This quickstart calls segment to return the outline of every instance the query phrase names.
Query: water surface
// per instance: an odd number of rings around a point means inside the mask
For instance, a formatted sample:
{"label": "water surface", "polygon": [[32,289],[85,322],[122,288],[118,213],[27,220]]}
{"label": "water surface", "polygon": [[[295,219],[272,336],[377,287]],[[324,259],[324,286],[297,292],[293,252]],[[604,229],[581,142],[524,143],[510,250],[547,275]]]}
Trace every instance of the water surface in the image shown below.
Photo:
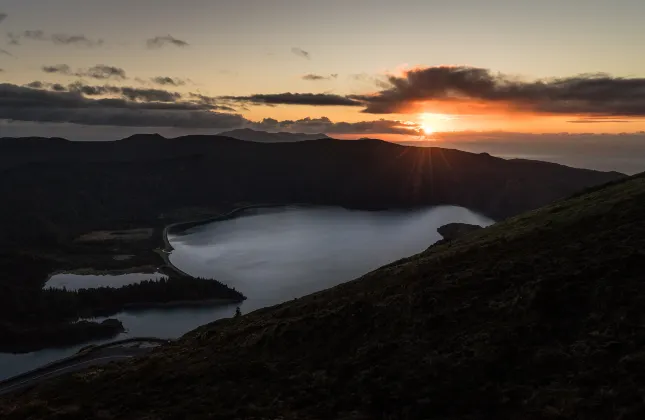
{"label": "water surface", "polygon": [[444,224],[458,222],[487,226],[493,221],[460,207],[442,206],[429,209],[373,212],[355,211],[331,207],[288,207],[246,210],[237,218],[190,229],[182,235],[170,237],[174,249],[170,258],[173,264],[193,276],[215,278],[243,292],[248,298],[241,307],[244,313],[263,307],[276,304],[322,290],[353,279],[390,262],[421,252],[442,237],[435,230]]}
{"label": "water surface", "polygon": [[[240,306],[244,313],[316,292],[356,278],[385,264],[422,251],[442,237],[435,230],[444,224],[457,222],[487,226],[493,221],[463,208],[443,206],[433,208],[408,211],[365,212],[325,207],[294,207],[255,209],[242,212],[236,218],[196,227],[180,235],[170,236],[170,241],[175,249],[170,256],[171,261],[180,269],[192,275],[217,279],[238,289],[249,298]],[[160,309],[132,312],[123,312],[113,317],[122,321],[128,331],[116,339],[139,336],[154,336],[162,338],[176,338],[195,328],[221,318],[234,316],[236,305],[211,307]],[[0,380],[70,355],[88,343],[71,348],[45,350],[22,355],[0,355]]]}

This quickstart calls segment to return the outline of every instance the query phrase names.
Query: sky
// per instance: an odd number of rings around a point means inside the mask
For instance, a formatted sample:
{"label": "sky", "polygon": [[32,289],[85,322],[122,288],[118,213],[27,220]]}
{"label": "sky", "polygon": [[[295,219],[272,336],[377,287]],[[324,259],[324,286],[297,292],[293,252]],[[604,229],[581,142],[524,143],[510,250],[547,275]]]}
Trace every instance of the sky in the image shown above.
{"label": "sky", "polygon": [[640,139],[645,133],[645,33],[642,29],[645,3],[641,0],[314,0],[60,0],[2,0],[0,14],[0,136],[52,135],[89,140],[152,131],[168,134],[215,133],[237,128],[250,128],[270,131],[319,132],[342,138],[375,137],[398,140],[454,139],[454,133],[487,132],[519,134],[549,134],[570,142],[571,134],[600,136],[608,141],[626,133]]}

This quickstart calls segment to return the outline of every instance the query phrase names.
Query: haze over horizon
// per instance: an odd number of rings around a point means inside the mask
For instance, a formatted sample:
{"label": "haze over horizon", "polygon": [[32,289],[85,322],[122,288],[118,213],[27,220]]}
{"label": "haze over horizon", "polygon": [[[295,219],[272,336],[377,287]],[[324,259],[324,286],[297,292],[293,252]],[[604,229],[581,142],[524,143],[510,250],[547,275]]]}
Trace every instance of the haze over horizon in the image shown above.
{"label": "haze over horizon", "polygon": [[483,137],[515,147],[528,142],[549,144],[582,142],[580,149],[592,144],[604,144],[594,154],[617,145],[625,159],[645,151],[645,57],[640,53],[645,37],[638,20],[645,12],[645,3],[635,0],[605,1],[489,1],[484,9],[477,1],[324,1],[186,1],[116,0],[107,4],[68,0],[34,6],[33,1],[5,0],[0,11],[0,136],[54,136],[87,140],[115,139],[142,132],[158,132],[164,135],[212,134],[236,128],[325,134],[346,140],[368,136],[403,142],[422,141],[470,146]]}

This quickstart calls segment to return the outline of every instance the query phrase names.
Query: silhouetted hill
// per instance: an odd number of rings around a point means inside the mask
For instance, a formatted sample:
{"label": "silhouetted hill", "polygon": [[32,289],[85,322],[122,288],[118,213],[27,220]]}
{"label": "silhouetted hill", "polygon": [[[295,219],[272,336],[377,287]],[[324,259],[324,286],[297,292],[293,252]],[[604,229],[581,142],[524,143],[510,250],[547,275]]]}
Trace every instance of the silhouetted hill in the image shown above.
{"label": "silhouetted hill", "polygon": [[327,139],[293,143],[262,144],[218,136],[192,136],[170,139],[155,135],[145,135],[114,142],[22,141],[18,139],[0,141],[0,195],[7,204],[0,207],[0,247],[61,242],[88,230],[146,225],[161,225],[168,222],[168,214],[187,208],[207,208],[224,204],[247,203],[306,203],[368,209],[396,208],[445,204],[464,206],[499,220],[543,205],[588,187],[621,178],[621,174],[575,169],[558,165],[526,161],[509,161],[493,157],[447,149],[407,147],[376,140],[346,141]]}
{"label": "silhouetted hill", "polygon": [[250,129],[238,129],[220,133],[220,135],[241,140],[266,143],[291,142],[298,142],[303,141],[324,139],[329,138],[327,135],[320,133],[315,134],[297,133],[282,132],[274,133]]}
{"label": "silhouetted hill", "polygon": [[147,357],[117,365],[98,367],[52,382],[25,394],[5,397],[0,402],[2,419],[89,418],[120,419],[162,418],[281,419],[535,419],[558,418],[583,419],[642,419],[645,413],[642,395],[645,331],[642,327],[645,298],[645,175],[641,175],[578,195],[431,248],[421,254],[390,264],[347,284],[237,318],[221,320],[189,333],[178,342],[160,349]]}

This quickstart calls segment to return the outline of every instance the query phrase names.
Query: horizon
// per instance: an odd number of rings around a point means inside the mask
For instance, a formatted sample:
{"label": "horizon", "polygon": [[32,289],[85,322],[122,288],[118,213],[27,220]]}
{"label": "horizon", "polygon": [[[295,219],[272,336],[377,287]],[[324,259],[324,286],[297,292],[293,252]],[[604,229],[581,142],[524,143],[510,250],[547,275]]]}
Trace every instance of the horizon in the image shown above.
{"label": "horizon", "polygon": [[[493,1],[484,10],[473,0],[446,3],[435,1],[376,2],[361,0],[346,4],[340,1],[262,2],[256,0],[167,2],[163,8],[148,0],[80,8],[79,0],[66,0],[32,9],[26,1],[8,0],[0,10],[0,31],[5,37],[0,46],[0,131],[30,133],[51,129],[76,137],[94,129],[135,132],[156,129],[182,131],[186,134],[212,134],[237,128],[306,133],[319,132],[345,139],[373,136],[396,141],[431,140],[446,133],[472,132],[638,134],[645,133],[645,59],[639,52],[645,37],[639,30],[636,17],[645,13],[645,3],[629,0],[615,2],[595,1],[592,8],[584,1],[559,2]],[[592,31],[602,24],[612,31]],[[112,23],[117,17],[121,23],[118,30]]]}

